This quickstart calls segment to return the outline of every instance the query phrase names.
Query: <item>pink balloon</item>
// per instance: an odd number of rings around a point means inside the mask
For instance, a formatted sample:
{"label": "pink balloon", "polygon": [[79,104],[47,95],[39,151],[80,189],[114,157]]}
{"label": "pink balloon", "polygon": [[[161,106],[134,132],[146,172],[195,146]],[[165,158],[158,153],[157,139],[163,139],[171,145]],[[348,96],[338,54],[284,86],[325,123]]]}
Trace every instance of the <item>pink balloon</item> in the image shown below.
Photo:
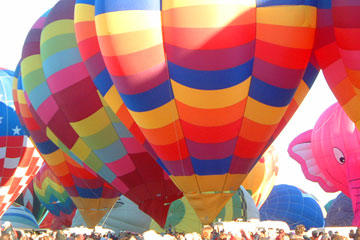
{"label": "pink balloon", "polygon": [[291,142],[288,149],[289,155],[301,164],[303,172],[306,178],[314,182],[318,182],[323,189],[328,192],[342,191],[346,195],[352,199],[354,214],[353,225],[360,226],[360,134],[355,125],[346,114],[338,102],[327,109],[316,122],[314,129],[301,134]]}

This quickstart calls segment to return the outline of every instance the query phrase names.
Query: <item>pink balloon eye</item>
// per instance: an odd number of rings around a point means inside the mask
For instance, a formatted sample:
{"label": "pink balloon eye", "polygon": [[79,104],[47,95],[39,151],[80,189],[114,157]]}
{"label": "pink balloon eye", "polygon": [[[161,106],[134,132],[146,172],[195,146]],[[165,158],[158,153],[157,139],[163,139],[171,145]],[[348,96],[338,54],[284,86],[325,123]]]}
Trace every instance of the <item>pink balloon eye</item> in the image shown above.
{"label": "pink balloon eye", "polygon": [[334,157],[335,157],[337,161],[341,164],[344,164],[345,162],[345,157],[342,151],[339,149],[335,147],[336,148],[333,148]]}

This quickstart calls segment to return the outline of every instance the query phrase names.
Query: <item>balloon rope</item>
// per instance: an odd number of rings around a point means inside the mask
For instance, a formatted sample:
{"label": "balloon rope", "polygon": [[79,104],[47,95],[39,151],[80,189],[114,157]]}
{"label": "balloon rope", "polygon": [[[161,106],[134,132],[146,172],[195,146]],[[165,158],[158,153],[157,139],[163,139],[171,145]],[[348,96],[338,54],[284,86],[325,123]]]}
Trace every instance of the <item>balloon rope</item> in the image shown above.
{"label": "balloon rope", "polygon": [[105,218],[101,226],[102,227],[103,227],[109,216],[114,207],[117,203],[117,200],[114,205],[113,205],[108,213],[107,213]]}

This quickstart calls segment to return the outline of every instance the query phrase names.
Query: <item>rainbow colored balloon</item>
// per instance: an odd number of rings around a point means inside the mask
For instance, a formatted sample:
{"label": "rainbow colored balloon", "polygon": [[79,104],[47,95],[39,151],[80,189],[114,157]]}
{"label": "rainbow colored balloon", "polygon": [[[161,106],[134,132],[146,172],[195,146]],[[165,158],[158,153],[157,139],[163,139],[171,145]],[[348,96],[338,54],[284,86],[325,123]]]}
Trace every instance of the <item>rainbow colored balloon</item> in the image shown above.
{"label": "rainbow colored balloon", "polygon": [[77,163],[66,153],[57,147],[52,141],[47,138],[45,133],[46,129],[43,123],[39,121],[39,117],[34,110],[32,105],[21,101],[28,98],[22,89],[21,78],[14,78],[14,85],[18,87],[14,92],[19,100],[20,112],[21,116],[28,127],[32,139],[35,143],[41,154],[52,170],[58,178],[83,216],[83,217],[86,222],[88,227],[94,227],[109,210],[110,210],[117,200],[120,194],[117,190],[98,177],[96,174],[91,171],[85,169]]}
{"label": "rainbow colored balloon", "polygon": [[13,72],[2,68],[0,68],[0,148],[0,218],[22,192],[31,181],[38,171],[43,161],[38,152],[26,135],[27,131],[23,128],[15,111],[14,101],[12,95],[12,84]]}
{"label": "rainbow colored balloon", "polygon": [[138,204],[140,209],[146,212],[163,225],[166,219],[169,203],[181,197],[181,193],[171,181],[166,173],[136,139],[110,108],[99,93],[82,60],[75,39],[73,14],[75,1],[70,0],[64,0],[57,3],[47,16],[44,27],[37,37],[29,38],[33,43],[25,44],[24,48],[25,56],[21,63],[21,71],[26,100],[32,107],[36,121],[46,130],[46,136],[58,147],[70,156],[78,164],[95,173]]}
{"label": "rainbow colored balloon", "polygon": [[[159,158],[158,160],[195,209],[202,223],[211,222],[238,188],[253,166],[285,125],[297,108],[317,75],[316,64],[311,59],[316,27],[316,6],[314,1],[262,1],[216,0],[210,1],[190,0],[156,1],[152,0],[132,1],[96,0],[94,12],[97,38],[105,65],[122,100],[118,100],[119,107],[124,102],[132,117]],[[94,45],[93,30],[88,35],[78,38],[79,46],[86,48]],[[102,88],[96,85],[101,93],[105,89],[112,93],[112,86],[107,80]],[[92,56],[90,48],[86,59],[99,58],[96,47]],[[92,19],[90,12],[79,16],[78,24],[83,19]],[[115,93],[112,100],[109,94],[107,102],[115,102],[118,97]],[[93,1],[77,1],[81,4],[93,5]]]}
{"label": "rainbow colored balloon", "polygon": [[51,214],[55,216],[53,223],[60,224],[65,227],[71,227],[72,222],[73,214],[76,208],[74,204],[69,195],[55,175],[51,171],[45,162],[35,177],[33,183],[35,193],[38,198],[41,202]]}
{"label": "rainbow colored balloon", "polygon": [[360,130],[360,113],[359,109],[360,101],[360,40],[360,17],[359,13],[360,9],[360,2],[351,0],[326,0],[324,1],[319,1],[318,14],[317,34],[315,48],[315,55],[322,69],[329,86],[337,99],[345,111]]}
{"label": "rainbow colored balloon", "polygon": [[290,143],[288,151],[290,156],[300,163],[305,177],[311,181],[318,182],[325,191],[332,192],[341,191],[346,195],[351,198],[354,212],[353,226],[360,226],[360,202],[359,193],[360,180],[358,168],[360,170],[360,132],[344,111],[340,105],[337,103],[327,109],[316,122],[314,129],[308,131],[301,134]]}
{"label": "rainbow colored balloon", "polygon": [[[117,200],[120,194],[117,190],[99,178],[93,173],[85,169],[69,157],[70,151],[65,149],[67,153],[57,147],[46,135],[46,126],[37,113],[34,108],[34,103],[30,103],[29,97],[25,91],[23,83],[27,83],[29,88],[29,81],[41,79],[42,70],[38,68],[41,67],[41,59],[39,53],[39,45],[41,32],[48,16],[47,13],[34,24],[27,37],[24,45],[21,66],[25,68],[25,71],[19,67],[17,76],[14,78],[13,91],[19,111],[18,114],[27,127],[34,142],[47,163],[64,187],[70,196],[73,202],[83,215],[83,217],[89,227],[94,227],[106,213],[110,210]],[[24,80],[21,73],[26,73]]]}
{"label": "rainbow colored balloon", "polygon": [[256,164],[242,183],[242,186],[249,192],[259,210],[266,200],[273,188],[277,178],[278,172],[278,154],[274,147],[271,145],[261,158]]}

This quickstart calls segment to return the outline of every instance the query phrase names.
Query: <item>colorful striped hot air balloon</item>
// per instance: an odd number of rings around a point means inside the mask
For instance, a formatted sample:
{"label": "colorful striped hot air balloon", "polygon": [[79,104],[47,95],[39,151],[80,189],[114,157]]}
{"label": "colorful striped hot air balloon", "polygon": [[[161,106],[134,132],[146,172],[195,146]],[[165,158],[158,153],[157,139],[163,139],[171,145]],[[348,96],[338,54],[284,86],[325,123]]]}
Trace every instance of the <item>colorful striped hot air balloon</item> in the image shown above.
{"label": "colorful striped hot air balloon", "polygon": [[[77,163],[101,177],[139,205],[141,209],[150,215],[162,225],[165,223],[167,211],[171,202],[182,195],[169,178],[165,171],[161,168],[110,108],[99,93],[83,62],[78,49],[74,31],[74,0],[64,0],[55,5],[47,17],[44,28],[40,34],[40,52],[37,44],[25,44],[24,53],[31,53],[22,59],[21,68],[25,97],[35,113],[37,122],[43,124],[47,137],[61,149],[72,157]],[[32,37],[31,41],[39,41],[39,37]]]}
{"label": "colorful striped hot air balloon", "polygon": [[[85,169],[71,158],[67,153],[57,147],[46,135],[46,126],[34,108],[39,103],[30,103],[29,98],[23,87],[23,80],[27,87],[31,89],[35,86],[32,81],[40,80],[42,75],[41,63],[39,43],[42,29],[46,21],[48,12],[38,20],[30,31],[26,39],[23,50],[21,65],[25,70],[19,69],[19,73],[14,80],[14,95],[18,103],[19,114],[29,131],[34,142],[47,163],[67,191],[75,205],[83,215],[89,228],[95,226],[105,213],[110,210],[119,197],[120,193],[115,189],[91,171]],[[22,80],[21,72],[25,73],[25,78]],[[70,155],[71,153],[67,150]]]}
{"label": "colorful striped hot air balloon", "polygon": [[[108,90],[108,103],[118,102],[118,107],[124,102],[134,120],[159,158],[159,162],[169,173],[171,178],[188,199],[203,223],[211,222],[238,188],[256,162],[289,120],[308,91],[317,74],[316,64],[311,57],[315,35],[316,19],[316,1],[276,1],[253,0],[248,1],[234,0],[181,0],[161,1],[147,0],[135,1],[95,0],[95,21],[97,38],[105,65],[122,100],[113,92],[112,84],[98,87],[99,91]],[[89,47],[96,45],[93,30],[78,38],[80,48],[89,49],[84,58],[89,62],[96,58],[101,59],[96,49]],[[80,15],[77,22],[80,23],[92,18],[90,12]],[[92,1],[78,1],[83,4],[93,5]]]}
{"label": "colorful striped hot air balloon", "polygon": [[38,152],[26,135],[26,129],[23,128],[16,113],[12,93],[12,84],[13,72],[2,68],[0,70],[0,151],[0,218],[4,213],[17,198],[31,181],[39,169],[43,161]]}
{"label": "colorful striped hot air balloon", "polygon": [[317,38],[316,36],[315,52],[316,57],[327,81],[332,91],[344,110],[355,123],[358,129],[360,129],[360,113],[359,109],[360,101],[360,43],[359,39],[360,35],[360,2],[351,0],[326,0],[318,2]]}
{"label": "colorful striped hot air balloon", "polygon": [[45,162],[34,179],[33,182],[34,191],[36,195],[41,202],[46,208],[54,217],[53,223],[59,224],[65,227],[71,227],[73,215],[76,208],[69,195],[61,184],[57,177],[53,174]]}

